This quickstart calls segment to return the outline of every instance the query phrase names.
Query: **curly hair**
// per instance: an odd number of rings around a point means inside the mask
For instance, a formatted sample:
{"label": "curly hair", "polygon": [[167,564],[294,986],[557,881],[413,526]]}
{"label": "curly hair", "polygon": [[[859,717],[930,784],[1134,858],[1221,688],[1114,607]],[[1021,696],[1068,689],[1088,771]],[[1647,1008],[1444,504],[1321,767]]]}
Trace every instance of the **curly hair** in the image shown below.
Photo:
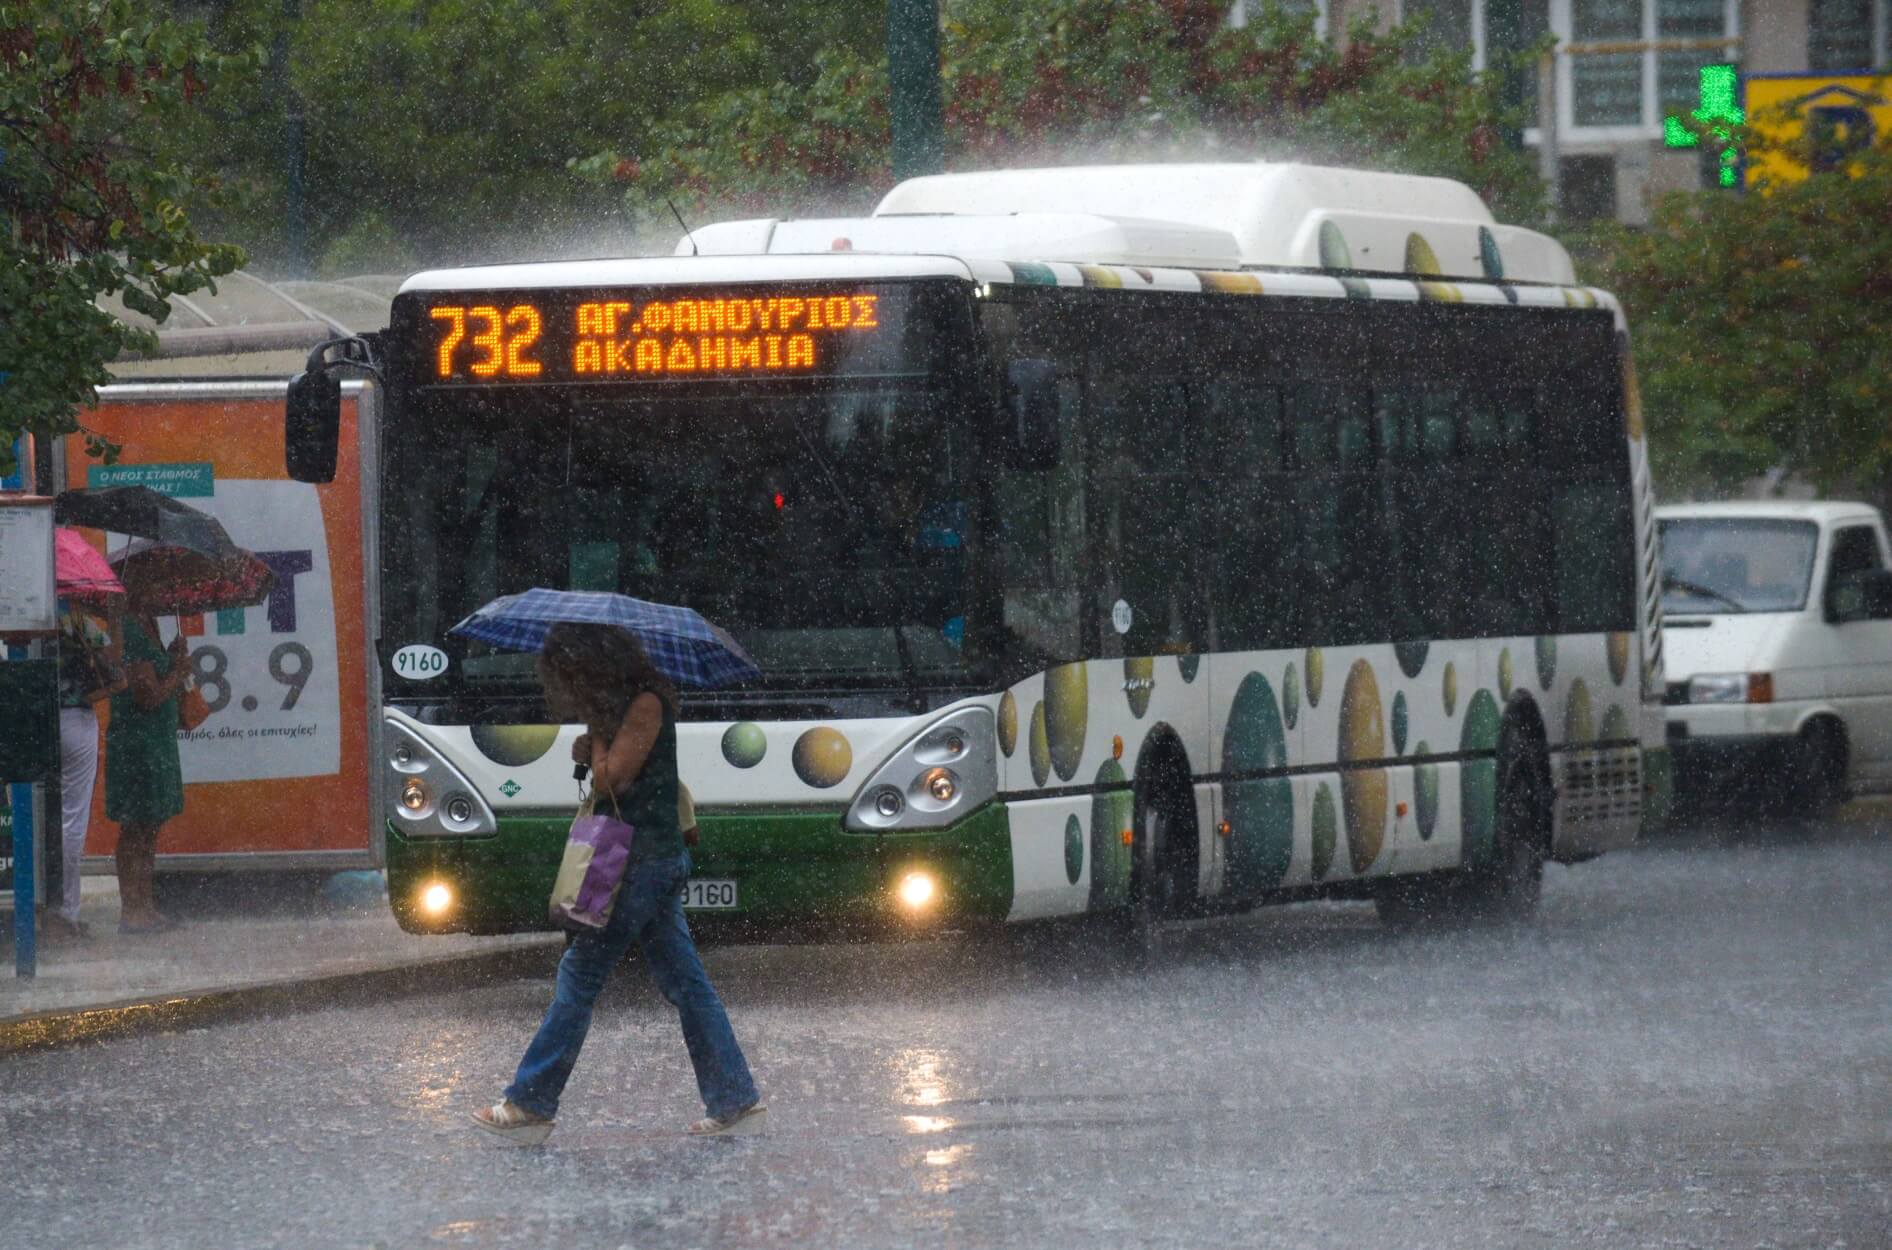
{"label": "curly hair", "polygon": [[582,720],[588,725],[613,729],[621,722],[633,700],[646,690],[657,695],[674,714],[678,704],[677,691],[650,660],[638,640],[630,632],[611,625],[560,622],[551,627],[537,661],[537,670],[553,714]]}

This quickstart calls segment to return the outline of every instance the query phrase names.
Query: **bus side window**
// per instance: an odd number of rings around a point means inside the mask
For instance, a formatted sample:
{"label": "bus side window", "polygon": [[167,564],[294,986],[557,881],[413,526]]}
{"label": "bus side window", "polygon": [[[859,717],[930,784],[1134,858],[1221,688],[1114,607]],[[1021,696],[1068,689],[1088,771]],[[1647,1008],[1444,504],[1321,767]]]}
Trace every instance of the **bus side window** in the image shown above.
{"label": "bus side window", "polygon": [[1466,619],[1459,628],[1465,636],[1503,637],[1556,632],[1550,592],[1552,581],[1548,491],[1538,449],[1527,438],[1536,425],[1536,392],[1516,388],[1499,390],[1479,389],[1468,392],[1463,405],[1466,497],[1474,501],[1463,517],[1465,533],[1473,536],[1474,549],[1466,570]]}
{"label": "bus side window", "polygon": [[1398,431],[1397,441],[1383,440],[1390,495],[1387,514],[1388,558],[1398,590],[1391,631],[1398,640],[1444,639],[1460,634],[1461,602],[1470,543],[1461,472],[1457,463],[1456,390],[1407,384],[1380,390],[1375,399],[1383,412],[1382,429],[1389,425]]}
{"label": "bus side window", "polygon": [[1335,645],[1371,641],[1385,635],[1384,598],[1375,591],[1386,547],[1371,433],[1373,418],[1368,391],[1358,386],[1307,382],[1290,388],[1287,398],[1295,431],[1294,507],[1297,530],[1298,643]]}
{"label": "bus side window", "polygon": [[1627,455],[1616,395],[1591,389],[1575,391],[1546,424],[1564,426],[1574,447],[1589,449],[1593,459],[1554,464],[1544,483],[1551,498],[1554,533],[1557,630],[1568,634],[1635,629],[1635,546]]}
{"label": "bus side window", "polygon": [[1290,485],[1282,470],[1281,391],[1238,376],[1225,376],[1200,387],[1210,435],[1204,469],[1211,568],[1205,590],[1210,605],[1217,650],[1242,650],[1284,647],[1295,644],[1292,565],[1294,549]]}
{"label": "bus side window", "polygon": [[[1206,621],[1199,573],[1197,512],[1204,504],[1204,493],[1195,471],[1188,390],[1181,381],[1155,380],[1115,371],[1118,359],[1100,352],[1094,356],[1087,415],[1096,523],[1091,535],[1098,567],[1093,609],[1100,621],[1101,656],[1199,652],[1206,644]],[[1119,601],[1129,609],[1129,626],[1123,629]]]}
{"label": "bus side window", "polygon": [[1008,648],[1032,657],[1029,668],[1082,655],[1080,616],[1085,494],[1080,421],[1082,388],[1078,379],[1066,378],[1059,381],[1060,462],[1052,468],[1040,471],[1007,469],[998,475],[994,491],[995,519],[1002,576],[1002,619],[1009,636]]}

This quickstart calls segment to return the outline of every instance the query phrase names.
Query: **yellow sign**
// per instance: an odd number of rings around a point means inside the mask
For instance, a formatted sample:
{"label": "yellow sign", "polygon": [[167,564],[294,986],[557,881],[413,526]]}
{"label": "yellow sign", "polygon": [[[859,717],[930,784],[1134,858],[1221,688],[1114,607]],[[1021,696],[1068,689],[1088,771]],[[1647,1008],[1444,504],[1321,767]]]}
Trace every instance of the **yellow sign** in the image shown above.
{"label": "yellow sign", "polygon": [[[1892,76],[1863,74],[1838,75],[1800,74],[1745,76],[1743,105],[1748,126],[1770,141],[1747,155],[1744,180],[1748,185],[1762,179],[1777,183],[1802,179],[1809,173],[1844,169],[1852,154],[1892,134]],[[1779,149],[1796,145],[1810,130],[1815,140],[1812,169]]]}

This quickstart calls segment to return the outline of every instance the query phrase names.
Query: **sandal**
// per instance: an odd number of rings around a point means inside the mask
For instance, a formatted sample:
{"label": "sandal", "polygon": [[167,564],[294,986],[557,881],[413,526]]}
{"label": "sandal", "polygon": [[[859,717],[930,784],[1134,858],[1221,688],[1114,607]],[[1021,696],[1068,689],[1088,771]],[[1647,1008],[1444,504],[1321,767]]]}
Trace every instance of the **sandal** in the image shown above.
{"label": "sandal", "polygon": [[742,1135],[759,1132],[762,1127],[761,1117],[766,1113],[766,1106],[758,1101],[725,1116],[706,1116],[693,1123],[688,1130],[689,1134],[699,1136],[721,1135],[725,1134]]}
{"label": "sandal", "polygon": [[472,1120],[479,1126],[513,1145],[536,1146],[544,1143],[555,1125],[555,1120],[538,1115],[506,1100],[489,1107],[479,1109],[471,1113]]}

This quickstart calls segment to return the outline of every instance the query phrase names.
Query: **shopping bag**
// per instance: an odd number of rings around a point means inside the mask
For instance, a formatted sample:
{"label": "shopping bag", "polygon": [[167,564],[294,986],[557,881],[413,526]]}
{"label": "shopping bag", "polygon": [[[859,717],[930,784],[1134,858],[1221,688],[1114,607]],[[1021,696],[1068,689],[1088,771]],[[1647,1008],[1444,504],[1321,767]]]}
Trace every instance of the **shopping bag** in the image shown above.
{"label": "shopping bag", "polygon": [[615,896],[627,870],[634,828],[615,816],[595,812],[594,796],[588,796],[582,803],[569,834],[549,904],[550,917],[555,924],[576,931],[600,931],[608,921]]}

